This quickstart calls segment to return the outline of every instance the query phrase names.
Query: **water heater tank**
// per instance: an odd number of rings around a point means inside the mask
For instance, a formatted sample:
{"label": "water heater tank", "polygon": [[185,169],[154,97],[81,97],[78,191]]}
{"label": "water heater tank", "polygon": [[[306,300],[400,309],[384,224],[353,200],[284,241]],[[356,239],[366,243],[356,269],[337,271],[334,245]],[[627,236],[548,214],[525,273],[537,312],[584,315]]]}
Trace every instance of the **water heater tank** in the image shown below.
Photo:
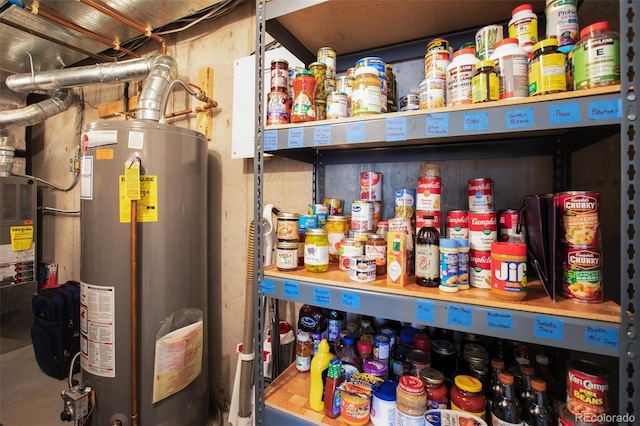
{"label": "water heater tank", "polygon": [[[82,140],[83,157],[81,168],[81,351],[82,378],[95,392],[96,404],[88,425],[131,425],[132,402],[131,378],[131,282],[132,270],[137,281],[137,341],[134,348],[137,352],[137,425],[204,425],[207,421],[209,402],[207,360],[207,143],[203,135],[189,129],[147,121],[92,122],[83,129]],[[190,314],[202,312],[202,322],[188,322],[195,331],[156,348],[162,326],[184,317],[185,312]],[[138,185],[128,186],[140,179],[136,232],[137,244],[131,244],[131,190],[138,190]],[[131,257],[132,247],[136,247],[137,264],[132,267]],[[177,323],[173,328],[180,328],[186,323]]]}

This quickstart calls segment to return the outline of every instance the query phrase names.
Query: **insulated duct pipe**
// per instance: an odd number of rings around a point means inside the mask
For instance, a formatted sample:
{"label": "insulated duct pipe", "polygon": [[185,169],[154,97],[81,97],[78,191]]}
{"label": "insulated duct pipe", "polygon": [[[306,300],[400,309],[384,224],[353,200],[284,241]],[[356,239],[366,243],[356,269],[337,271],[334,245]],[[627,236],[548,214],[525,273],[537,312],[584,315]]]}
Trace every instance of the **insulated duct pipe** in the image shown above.
{"label": "insulated duct pipe", "polygon": [[73,97],[69,90],[63,90],[59,89],[48,93],[50,98],[35,104],[24,107],[23,108],[0,111],[0,128],[7,126],[16,125],[20,127],[24,127],[37,124],[59,113],[66,111],[71,105],[73,101]]}

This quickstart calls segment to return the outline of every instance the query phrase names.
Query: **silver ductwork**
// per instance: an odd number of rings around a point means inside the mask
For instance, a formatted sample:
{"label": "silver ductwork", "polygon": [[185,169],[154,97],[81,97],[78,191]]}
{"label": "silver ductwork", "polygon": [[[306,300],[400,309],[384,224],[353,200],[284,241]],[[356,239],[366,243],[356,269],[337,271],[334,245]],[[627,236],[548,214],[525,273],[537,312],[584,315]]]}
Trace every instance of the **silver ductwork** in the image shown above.
{"label": "silver ductwork", "polygon": [[164,55],[156,57],[153,63],[149,74],[142,89],[138,102],[138,108],[136,118],[142,120],[149,120],[158,121],[164,117],[164,109],[163,98],[173,80],[175,80],[178,74],[178,67],[176,61],[170,56]]}
{"label": "silver ductwork", "polygon": [[14,125],[24,127],[37,124],[45,120],[50,117],[65,111],[70,107],[73,101],[73,97],[69,90],[63,90],[59,89],[48,93],[51,97],[41,102],[17,109],[0,111],[0,127]]}

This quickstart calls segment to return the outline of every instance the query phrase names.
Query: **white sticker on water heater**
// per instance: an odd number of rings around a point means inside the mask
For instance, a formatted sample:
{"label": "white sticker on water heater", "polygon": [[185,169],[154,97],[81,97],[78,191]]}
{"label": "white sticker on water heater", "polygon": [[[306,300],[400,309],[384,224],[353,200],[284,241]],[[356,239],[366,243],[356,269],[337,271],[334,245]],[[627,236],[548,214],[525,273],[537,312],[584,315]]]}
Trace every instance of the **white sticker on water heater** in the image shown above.
{"label": "white sticker on water heater", "polygon": [[80,181],[81,191],[80,198],[87,200],[92,200],[93,192],[93,156],[83,156],[81,162]]}
{"label": "white sticker on water heater", "polygon": [[129,132],[128,144],[128,148],[132,149],[141,150],[143,149],[144,145],[144,132],[132,131]]}
{"label": "white sticker on water heater", "polygon": [[115,363],[115,287],[93,285],[82,282],[80,300],[81,307],[80,312],[86,318],[81,318],[81,322],[84,326],[81,330],[82,346],[81,361],[82,369],[91,374],[103,377],[116,377]]}

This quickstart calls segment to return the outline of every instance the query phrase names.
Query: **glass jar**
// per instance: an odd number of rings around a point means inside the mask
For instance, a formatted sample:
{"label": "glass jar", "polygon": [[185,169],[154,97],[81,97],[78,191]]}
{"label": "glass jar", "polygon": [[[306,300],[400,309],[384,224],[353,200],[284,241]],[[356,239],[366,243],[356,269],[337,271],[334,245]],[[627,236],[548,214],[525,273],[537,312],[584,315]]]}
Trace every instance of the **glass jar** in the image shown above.
{"label": "glass jar", "polygon": [[424,384],[427,395],[429,409],[446,409],[448,404],[448,390],[444,380],[444,376],[441,371],[431,368],[427,368],[420,371],[420,378]]}
{"label": "glass jar", "polygon": [[483,418],[485,417],[486,400],[482,388],[482,384],[479,380],[467,375],[457,375],[454,380],[454,384],[451,389],[450,393],[451,401],[451,409],[464,412]]}
{"label": "glass jar", "polygon": [[357,69],[354,81],[352,85],[351,108],[351,117],[374,114],[380,114],[382,110],[381,107],[381,85],[376,68],[364,66]]}
{"label": "glass jar", "polygon": [[377,234],[369,234],[369,235],[365,245],[365,256],[373,257],[376,261],[376,275],[379,276],[386,274],[386,254],[387,244],[385,239],[383,235]]}
{"label": "glass jar", "polygon": [[406,357],[411,350],[407,346],[397,345],[396,346],[392,353],[390,361],[390,374],[392,374],[393,379],[397,381],[401,377],[405,375],[410,374],[410,365],[406,361]]}
{"label": "glass jar", "polygon": [[339,262],[341,241],[348,236],[349,230],[349,221],[347,216],[341,215],[328,215],[325,229],[327,230],[329,242],[329,261],[335,263]]}
{"label": "glass jar", "polygon": [[276,246],[276,266],[278,270],[283,271],[292,271],[297,269],[298,265],[298,242],[291,242],[279,241]]}
{"label": "glass jar", "polygon": [[306,270],[310,272],[325,272],[328,270],[329,258],[329,242],[326,229],[318,228],[311,228],[306,230],[304,253],[304,265]]}
{"label": "glass jar", "polygon": [[294,94],[291,111],[291,123],[314,121],[316,120],[315,105],[315,96],[316,82],[314,74],[310,70],[303,69],[296,73],[292,83]]}
{"label": "glass jar", "polygon": [[[424,424],[424,414],[428,408],[427,395],[422,382],[418,377],[408,375],[400,377],[396,393],[396,424]],[[419,422],[422,418],[422,423]]]}
{"label": "glass jar", "polygon": [[436,369],[440,370],[444,374],[445,378],[452,380],[457,370],[457,362],[455,346],[451,342],[444,340],[433,340],[431,344],[431,366]]}
{"label": "glass jar", "polygon": [[411,365],[411,375],[416,377],[420,377],[420,371],[431,366],[431,359],[430,355],[423,351],[414,349],[408,354],[406,359]]}
{"label": "glass jar", "polygon": [[298,240],[298,232],[299,218],[301,216],[297,213],[293,213],[281,212],[277,214],[277,237],[278,241],[294,242]]}
{"label": "glass jar", "polygon": [[315,100],[318,101],[326,100],[327,94],[325,88],[325,83],[327,67],[325,63],[319,62],[314,62],[308,65],[310,71],[314,74],[316,82],[315,95]]}

